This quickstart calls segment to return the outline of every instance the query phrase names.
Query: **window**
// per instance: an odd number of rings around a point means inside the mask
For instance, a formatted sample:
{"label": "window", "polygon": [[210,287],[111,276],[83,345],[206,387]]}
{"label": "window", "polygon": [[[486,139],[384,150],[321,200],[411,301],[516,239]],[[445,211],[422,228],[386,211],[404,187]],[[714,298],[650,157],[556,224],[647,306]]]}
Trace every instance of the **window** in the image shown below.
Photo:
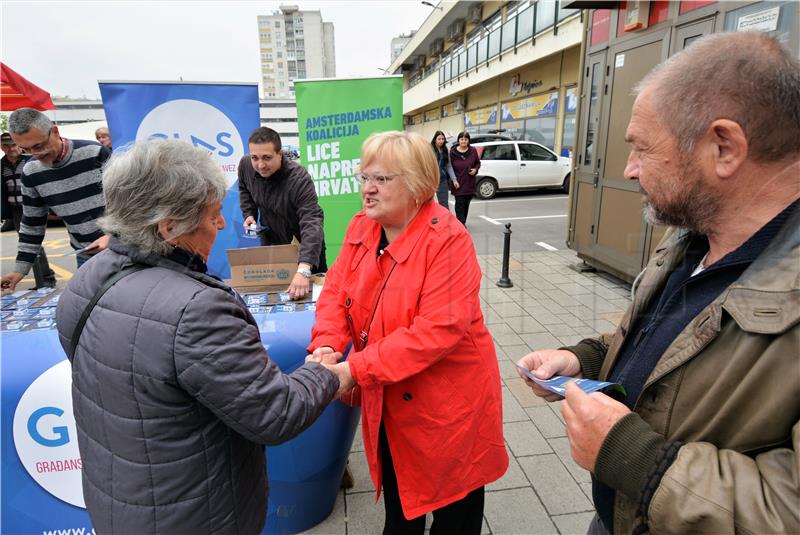
{"label": "window", "polygon": [[518,147],[521,155],[521,159],[525,161],[556,161],[556,156],[544,148],[534,144],[519,143]]}
{"label": "window", "polygon": [[507,144],[491,145],[485,146],[481,160],[516,160],[517,158],[513,143],[505,143]]}
{"label": "window", "polygon": [[[283,57],[283,55],[282,51],[278,51],[277,54],[277,58],[279,58],[279,59]],[[280,66],[280,61],[279,64]]]}
{"label": "window", "polygon": [[552,26],[554,22],[556,9],[555,0],[539,0],[537,7],[535,31],[539,33]]}
{"label": "window", "polygon": [[274,23],[274,27],[276,28],[280,28],[281,24],[280,25],[280,21],[275,21]]}

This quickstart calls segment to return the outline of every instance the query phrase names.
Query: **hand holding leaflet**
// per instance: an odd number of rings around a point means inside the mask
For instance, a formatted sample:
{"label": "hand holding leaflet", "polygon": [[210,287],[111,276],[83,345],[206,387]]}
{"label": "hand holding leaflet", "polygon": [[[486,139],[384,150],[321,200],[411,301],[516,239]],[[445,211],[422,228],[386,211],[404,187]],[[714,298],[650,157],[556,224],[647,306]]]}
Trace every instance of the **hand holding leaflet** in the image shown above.
{"label": "hand holding leaflet", "polygon": [[566,385],[572,381],[587,394],[598,391],[618,400],[624,399],[626,394],[624,389],[620,384],[610,382],[579,378],[560,376],[554,376],[549,379],[544,380],[537,377],[529,370],[521,366],[517,365],[517,369],[528,378],[543,388],[560,396],[564,397]]}

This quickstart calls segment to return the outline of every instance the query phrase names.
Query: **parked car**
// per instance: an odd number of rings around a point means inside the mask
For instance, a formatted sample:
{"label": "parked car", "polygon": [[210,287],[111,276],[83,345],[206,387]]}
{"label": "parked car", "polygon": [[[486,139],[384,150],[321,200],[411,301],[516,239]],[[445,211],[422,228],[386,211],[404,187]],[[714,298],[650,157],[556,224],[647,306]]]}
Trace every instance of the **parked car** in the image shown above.
{"label": "parked car", "polygon": [[557,155],[546,147],[538,143],[526,141],[493,141],[472,143],[481,158],[481,167],[477,177],[476,196],[481,199],[492,199],[498,191],[530,189],[545,187],[558,187],[568,194],[571,169],[571,159]]}

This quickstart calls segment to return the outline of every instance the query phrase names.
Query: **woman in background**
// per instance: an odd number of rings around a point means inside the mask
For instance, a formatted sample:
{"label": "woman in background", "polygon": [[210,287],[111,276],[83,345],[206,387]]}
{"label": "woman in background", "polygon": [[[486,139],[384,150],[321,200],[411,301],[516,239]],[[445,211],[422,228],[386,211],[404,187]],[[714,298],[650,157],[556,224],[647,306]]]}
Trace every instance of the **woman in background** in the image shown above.
{"label": "woman in background", "polygon": [[438,162],[439,174],[439,184],[436,193],[439,204],[449,210],[448,199],[449,198],[448,191],[450,186],[450,182],[455,179],[453,169],[450,163],[449,152],[446,146],[446,139],[445,134],[441,131],[436,131],[431,141],[431,145]]}
{"label": "woman in background", "polygon": [[457,143],[450,151],[450,160],[455,176],[453,183],[453,193],[455,197],[455,216],[465,227],[471,201],[475,192],[476,176],[481,164],[479,156],[476,149],[470,145],[470,134],[465,131],[458,134]]}

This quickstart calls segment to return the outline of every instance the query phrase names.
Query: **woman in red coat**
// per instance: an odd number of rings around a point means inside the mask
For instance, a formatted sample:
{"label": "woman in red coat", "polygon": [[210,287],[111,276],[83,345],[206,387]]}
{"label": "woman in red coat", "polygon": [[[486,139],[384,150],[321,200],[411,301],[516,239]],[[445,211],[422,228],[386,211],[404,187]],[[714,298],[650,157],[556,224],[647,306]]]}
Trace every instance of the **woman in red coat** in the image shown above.
{"label": "woman in red coat", "polygon": [[356,387],[341,399],[361,404],[364,446],[377,497],[383,484],[386,515],[384,533],[423,533],[426,513],[433,512],[432,534],[479,534],[481,529],[484,486],[502,476],[509,465],[502,432],[501,385],[493,340],[484,323],[479,301],[481,272],[470,235],[450,212],[431,200],[439,182],[439,169],[428,144],[418,133],[386,132],[369,137],[362,146],[361,173],[363,208],[351,221],[337,260],[327,273],[325,285],[317,305],[317,322],[313,330],[309,359],[328,362],[330,353],[345,351],[352,340],[353,348],[347,360],[334,366],[350,373]]}

